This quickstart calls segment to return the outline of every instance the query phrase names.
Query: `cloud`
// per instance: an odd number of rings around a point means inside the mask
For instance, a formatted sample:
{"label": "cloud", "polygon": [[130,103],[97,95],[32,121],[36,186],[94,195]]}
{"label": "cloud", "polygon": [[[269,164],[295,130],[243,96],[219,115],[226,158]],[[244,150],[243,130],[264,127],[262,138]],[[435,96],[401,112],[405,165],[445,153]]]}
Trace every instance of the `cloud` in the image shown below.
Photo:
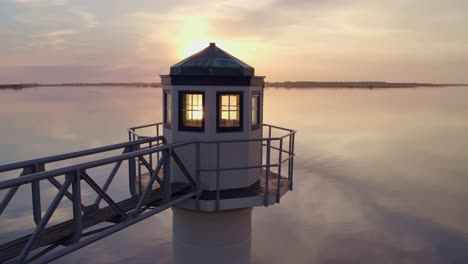
{"label": "cloud", "polygon": [[63,49],[68,44],[78,45],[84,42],[71,38],[95,28],[98,24],[96,16],[85,8],[81,7],[67,7],[59,7],[64,11],[50,15],[42,15],[45,13],[37,9],[32,10],[28,10],[28,12],[19,14],[15,17],[15,21],[22,27],[32,32],[26,35],[27,41],[23,42],[20,46],[23,51],[31,48],[52,49]]}
{"label": "cloud", "polygon": [[460,0],[440,1],[430,0],[378,2],[370,0],[269,0],[265,1],[229,0],[215,2],[187,0],[173,2],[144,0],[135,5],[127,1],[115,1],[110,9],[108,4],[102,1],[34,0],[9,0],[10,5],[5,6],[0,12],[1,65],[38,65],[97,64],[102,61],[117,65],[145,65],[156,72],[165,70],[173,63],[199,48],[199,43],[217,42],[219,46],[256,67],[259,73],[264,72],[274,80],[309,79],[323,80],[344,79],[348,80],[377,79],[392,81],[403,81],[417,79],[421,81],[466,82],[462,70],[468,66],[468,27],[462,26],[468,23],[464,10],[468,9],[468,2]]}
{"label": "cloud", "polygon": [[65,4],[67,0],[16,0],[14,1],[20,4],[37,4],[54,5],[63,5]]}
{"label": "cloud", "polygon": [[48,31],[48,32],[37,34],[32,36],[32,41],[30,44],[31,46],[40,47],[50,47],[57,48],[62,46],[66,41],[66,37],[74,34],[78,32],[79,32],[79,30],[73,29],[62,29],[60,30]]}
{"label": "cloud", "polygon": [[116,63],[97,64],[93,63],[85,64],[61,64],[47,65],[45,61],[44,65],[28,66],[18,66],[0,67],[0,83],[13,83],[17,82],[28,83],[34,82],[43,83],[58,83],[81,82],[116,82],[143,81],[154,82],[157,78],[157,74],[164,73],[164,69],[157,69],[158,65],[146,64],[142,65],[136,64],[120,65]]}
{"label": "cloud", "polygon": [[84,28],[87,29],[91,29],[96,27],[98,23],[98,22],[95,15],[83,9],[79,9],[81,10],[76,10],[72,12],[82,19]]}

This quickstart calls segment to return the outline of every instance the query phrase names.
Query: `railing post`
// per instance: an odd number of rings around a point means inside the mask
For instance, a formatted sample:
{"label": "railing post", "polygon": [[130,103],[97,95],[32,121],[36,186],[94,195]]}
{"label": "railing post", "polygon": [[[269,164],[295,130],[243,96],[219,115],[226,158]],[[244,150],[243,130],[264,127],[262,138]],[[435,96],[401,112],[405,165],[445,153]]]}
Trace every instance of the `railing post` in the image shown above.
{"label": "railing post", "polygon": [[[148,156],[149,154],[149,163],[151,168],[153,168],[153,153],[149,153]],[[152,141],[150,141],[149,144],[149,148],[152,148]]]}
{"label": "railing post", "polygon": [[280,190],[281,184],[280,179],[281,181],[281,176],[282,160],[283,142],[283,138],[281,138],[279,144],[279,151],[278,168],[277,186],[276,201],[278,203],[280,203],[280,199],[281,195]]}
{"label": "railing post", "polygon": [[74,173],[66,174],[66,178],[74,178],[72,179],[73,211],[73,228],[74,232],[70,242],[74,243],[79,241],[81,237],[82,233],[83,223],[82,225],[81,202],[81,174],[79,170],[76,170]]}
{"label": "railing post", "polygon": [[[136,191],[136,167],[136,158],[130,158],[128,159],[129,179],[129,187],[131,195],[134,197],[138,195]],[[136,145],[133,145],[129,147],[131,152],[135,151],[136,149],[135,150]]]}
{"label": "railing post", "polygon": [[[271,142],[270,138],[267,139],[266,162],[266,172],[265,185],[264,204],[265,207],[268,207],[269,203],[269,182],[270,164],[270,150]],[[271,128],[270,126],[270,130],[271,132]]]}
{"label": "railing post", "polygon": [[141,164],[142,166],[140,159],[137,158],[136,160],[137,166],[138,183],[138,194],[141,195],[142,191],[142,181]]}
{"label": "railing post", "polygon": [[172,150],[173,149],[169,148],[166,150],[166,155],[162,155],[162,157],[166,156],[166,158],[163,165],[163,181],[164,201],[170,201],[172,197],[172,182],[171,161],[171,154]]}
{"label": "railing post", "polygon": [[290,134],[288,138],[289,138],[288,143],[289,143],[288,150],[288,183],[288,189],[291,190],[291,181],[292,171],[291,164],[292,146],[292,134]]}
{"label": "railing post", "polygon": [[291,191],[293,190],[293,182],[294,166],[294,156],[295,134],[292,134],[292,142],[291,165],[291,177],[289,185],[290,192]]}
{"label": "railing post", "polygon": [[216,143],[216,154],[217,154],[216,173],[216,211],[219,211],[220,207],[220,167],[220,143]]}
{"label": "railing post", "polygon": [[[159,124],[156,124],[156,136],[159,136],[160,129],[159,128]],[[157,158],[158,162],[160,158],[160,154],[158,151],[157,153]],[[161,145],[160,144],[159,141],[157,141],[157,146]]]}
{"label": "railing post", "polygon": [[[32,196],[33,212],[33,217],[36,224],[37,225],[39,224],[42,218],[42,209],[41,202],[40,187],[40,183],[39,181],[35,181],[31,183]],[[30,169],[30,172],[27,174],[40,172],[45,170],[45,168],[44,164],[40,164],[36,163],[33,168]]]}
{"label": "railing post", "polygon": [[38,225],[42,218],[41,200],[40,191],[40,183],[39,181],[35,181],[31,183],[32,194],[32,198],[33,214],[34,222]]}
{"label": "railing post", "polygon": [[196,181],[197,187],[196,204],[196,208],[199,209],[200,209],[200,200],[201,188],[200,169],[200,164],[201,156],[200,158],[201,153],[200,146],[200,142],[198,142],[195,144],[196,166]]}

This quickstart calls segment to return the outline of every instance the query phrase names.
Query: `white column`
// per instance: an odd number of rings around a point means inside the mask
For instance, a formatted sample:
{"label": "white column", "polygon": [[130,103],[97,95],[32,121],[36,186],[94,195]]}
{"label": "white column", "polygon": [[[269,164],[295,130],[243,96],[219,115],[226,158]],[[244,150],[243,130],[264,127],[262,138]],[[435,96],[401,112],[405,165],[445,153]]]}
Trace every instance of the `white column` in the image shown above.
{"label": "white column", "polygon": [[182,209],[177,208],[173,208],[173,259],[175,264],[187,264],[185,263],[202,264],[210,263],[243,264],[250,263],[251,233],[252,208],[212,213],[201,212]]}

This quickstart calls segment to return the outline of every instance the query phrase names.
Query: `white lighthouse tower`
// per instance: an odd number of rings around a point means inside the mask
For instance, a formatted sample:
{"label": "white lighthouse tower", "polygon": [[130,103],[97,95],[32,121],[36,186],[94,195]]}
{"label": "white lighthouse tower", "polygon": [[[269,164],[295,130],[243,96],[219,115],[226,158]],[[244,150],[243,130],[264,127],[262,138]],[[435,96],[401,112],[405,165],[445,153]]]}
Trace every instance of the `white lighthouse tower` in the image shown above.
{"label": "white lighthouse tower", "polygon": [[[197,139],[198,144],[185,147],[177,150],[177,155],[187,171],[192,175],[196,175],[200,194],[197,198],[185,201],[173,209],[173,249],[174,263],[250,263],[252,206],[268,206],[280,202],[281,198],[288,190],[292,190],[292,175],[294,151],[294,137],[295,131],[263,124],[263,99],[264,77],[254,75],[254,68],[217,47],[213,42],[208,47],[172,66],[169,75],[162,75],[164,114],[164,135],[169,143],[174,143]],[[183,171],[173,160],[170,169],[174,183],[187,181]]]}

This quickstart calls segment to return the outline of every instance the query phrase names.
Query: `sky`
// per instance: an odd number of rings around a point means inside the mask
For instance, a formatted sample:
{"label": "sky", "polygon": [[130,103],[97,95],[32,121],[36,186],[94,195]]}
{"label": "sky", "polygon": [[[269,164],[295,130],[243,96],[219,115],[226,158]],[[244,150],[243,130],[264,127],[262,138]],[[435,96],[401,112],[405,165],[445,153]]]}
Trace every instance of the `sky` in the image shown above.
{"label": "sky", "polygon": [[168,73],[170,66],[214,42],[221,48],[254,67],[257,75],[266,76],[266,81],[378,81],[401,82],[468,83],[468,0],[394,0],[390,1],[362,0],[237,0],[219,1],[185,0],[169,1],[149,0],[139,1],[117,0],[0,0],[0,83],[38,82],[43,83],[84,82],[160,82],[159,75]]}

